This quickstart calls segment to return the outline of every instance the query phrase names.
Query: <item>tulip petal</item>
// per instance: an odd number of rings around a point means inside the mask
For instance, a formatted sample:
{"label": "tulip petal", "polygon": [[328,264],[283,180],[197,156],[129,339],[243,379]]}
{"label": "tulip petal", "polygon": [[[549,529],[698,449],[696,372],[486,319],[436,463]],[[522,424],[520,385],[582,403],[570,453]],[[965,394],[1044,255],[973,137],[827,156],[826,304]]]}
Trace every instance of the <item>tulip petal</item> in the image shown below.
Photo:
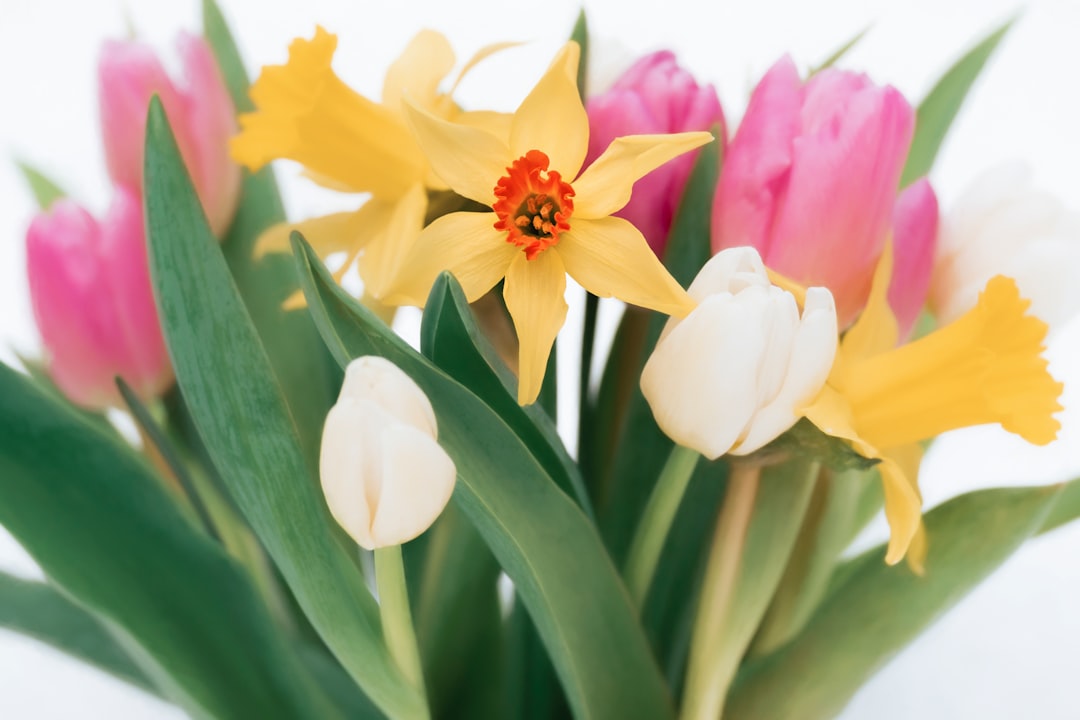
{"label": "tulip petal", "polygon": [[456,471],[454,463],[435,439],[416,428],[395,422],[381,432],[382,473],[383,477],[382,490],[374,515],[371,531],[374,547],[386,547],[402,544],[417,537],[431,526],[441,513],[450,499],[455,485]]}
{"label": "tulip petal", "polygon": [[358,544],[367,549],[373,549],[376,545],[372,532],[372,517],[381,489],[374,484],[381,482],[379,471],[379,447],[375,439],[380,436],[387,422],[394,421],[372,401],[346,399],[335,404],[328,413],[322,435],[320,458],[320,474],[322,487],[330,512],[338,523]]}
{"label": "tulip petal", "polygon": [[368,400],[398,421],[424,432],[431,439],[437,438],[437,423],[433,408],[428,398],[414,380],[389,360],[378,356],[364,356],[354,360],[348,365],[338,399],[350,399],[357,402]]}
{"label": "tulip petal", "polygon": [[406,102],[407,115],[415,132],[418,141],[435,173],[457,193],[489,207],[495,201],[494,188],[497,182],[506,172],[506,168],[512,159],[504,141],[484,130],[476,127],[451,123],[436,117]]}
{"label": "tulip petal", "polygon": [[[729,293],[723,292],[707,297],[686,319],[669,321],[670,330],[647,361],[641,376],[641,388],[661,429],[679,444],[696,450],[709,459],[715,459],[727,452],[739,438],[756,409],[756,389],[753,381],[764,358],[765,336],[762,326],[764,303],[741,302]],[[751,288],[743,293],[765,295],[766,288]]]}
{"label": "tulip petal", "polygon": [[925,304],[930,285],[933,268],[938,230],[938,205],[936,196],[929,182],[924,178],[917,181],[904,190],[897,199],[893,212],[893,235],[895,254],[895,263],[888,293],[889,303],[896,315],[900,339],[908,337]]}
{"label": "tulip petal", "polygon": [[557,171],[566,179],[576,177],[584,161],[588,144],[588,118],[577,88],[577,73],[580,50],[576,43],[571,42],[564,45],[537,84],[523,101],[514,114],[509,144],[512,158],[524,157],[530,150],[540,150],[549,156],[551,169]]}
{"label": "tulip petal", "polygon": [[254,171],[277,157],[295,160],[317,175],[326,177],[355,192],[370,192],[379,197],[397,197],[422,178],[426,166],[418,148],[402,119],[391,110],[360,95],[345,85],[330,67],[337,38],[318,27],[312,40],[296,39],[290,47],[288,64],[281,66],[266,66],[251,88],[250,94],[258,110],[239,117],[242,132],[232,140],[231,151],[236,160]]}
{"label": "tulip petal", "polygon": [[649,247],[642,234],[627,221],[616,217],[596,219],[579,219],[575,216],[572,221],[572,229],[560,236],[559,243],[553,249],[557,251],[571,276],[586,289],[599,297],[615,297],[625,302],[679,317],[686,316],[694,307],[694,302],[682,287],[674,280]]}
{"label": "tulip petal", "polygon": [[505,233],[498,232],[493,227],[496,217],[493,213],[456,212],[438,218],[423,230],[401,266],[401,271],[388,290],[383,302],[424,306],[431,288],[439,274],[444,271],[450,271],[459,282],[469,302],[473,302],[489,290],[504,277],[511,262],[521,251],[505,240]]}
{"label": "tulip petal", "polygon": [[690,132],[673,134],[628,136],[615,139],[595,162],[589,166],[573,184],[575,191],[575,217],[594,219],[604,217],[622,208],[630,199],[634,183],[643,176],[672,159],[712,141],[713,135],[707,132]]}
{"label": "tulip petal", "polygon": [[519,340],[519,376],[518,401],[522,406],[535,402],[541,389],[551,348],[556,336],[564,323],[568,307],[564,298],[566,283],[566,270],[559,255],[546,250],[530,261],[523,252],[518,252],[507,270],[504,291],[504,298]]}
{"label": "tulip petal", "polygon": [[433,30],[423,29],[414,36],[401,54],[389,67],[385,76],[382,91],[382,104],[398,112],[404,112],[403,100],[407,98],[420,107],[429,108],[434,105],[440,84],[453,68],[455,63],[453,50],[445,36]]}

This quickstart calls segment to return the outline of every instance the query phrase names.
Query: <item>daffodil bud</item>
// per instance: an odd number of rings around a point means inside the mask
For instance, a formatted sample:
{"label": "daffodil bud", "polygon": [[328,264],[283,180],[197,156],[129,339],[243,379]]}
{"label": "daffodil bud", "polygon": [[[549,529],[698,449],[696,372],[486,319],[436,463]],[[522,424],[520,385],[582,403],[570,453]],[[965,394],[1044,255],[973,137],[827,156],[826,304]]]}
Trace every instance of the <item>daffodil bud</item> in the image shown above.
{"label": "daffodil bud", "polygon": [[771,284],[758,251],[747,246],[722,250],[703,267],[688,290],[699,306],[685,318],[670,319],[642,373],[641,388],[661,429],[675,441],[713,460],[726,453],[746,455],[762,447],[790,428],[801,416],[799,411],[819,393],[831,369],[837,348],[837,317],[833,297],[826,288],[809,288],[801,317],[794,295]]}
{"label": "daffodil bud", "polygon": [[328,506],[335,519],[358,544],[367,549],[399,545],[416,537],[432,525],[449,500],[456,480],[456,466],[438,443],[436,420],[430,401],[412,379],[392,363],[382,357],[366,356],[350,362],[338,401],[328,413],[322,439],[320,462],[321,482]]}

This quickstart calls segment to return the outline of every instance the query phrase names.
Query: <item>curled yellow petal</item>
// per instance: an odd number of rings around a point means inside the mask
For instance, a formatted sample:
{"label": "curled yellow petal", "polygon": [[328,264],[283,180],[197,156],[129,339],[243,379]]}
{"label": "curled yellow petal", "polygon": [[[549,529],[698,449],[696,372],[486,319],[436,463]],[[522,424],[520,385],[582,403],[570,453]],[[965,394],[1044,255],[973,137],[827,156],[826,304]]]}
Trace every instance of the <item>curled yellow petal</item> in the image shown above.
{"label": "curled yellow petal", "polygon": [[600,156],[573,183],[578,198],[575,203],[575,215],[584,218],[600,218],[611,214],[624,207],[631,197],[633,184],[643,176],[672,159],[712,141],[713,135],[707,132],[689,132],[687,133],[627,136],[616,138]]}
{"label": "curled yellow petal", "polygon": [[400,113],[404,112],[403,99],[407,98],[412,102],[422,107],[429,108],[435,104],[440,84],[453,68],[455,63],[453,50],[445,36],[433,30],[425,29],[415,35],[398,58],[390,65],[385,76],[382,92],[382,105]]}
{"label": "curled yellow petal", "polygon": [[520,250],[505,241],[505,234],[494,230],[495,215],[491,213],[457,212],[442,216],[423,229],[401,266],[398,276],[388,289],[383,301],[397,305],[405,304],[423,306],[435,280],[442,271],[450,271],[461,285],[468,300],[473,302],[493,287],[506,273],[511,262]]}
{"label": "curled yellow petal", "polygon": [[566,270],[558,254],[546,250],[529,261],[523,252],[517,252],[507,271],[504,289],[504,299],[514,323],[520,345],[519,354],[519,373],[518,402],[523,405],[534,403],[541,389],[551,348],[556,336],[564,323],[568,307],[565,301]]}
{"label": "curled yellow petal", "polygon": [[231,142],[233,158],[254,171],[274,159],[285,158],[299,162],[315,175],[356,192],[370,192],[383,197],[400,195],[424,174],[425,163],[410,133],[401,118],[388,109],[363,97],[345,85],[332,70],[331,62],[336,46],[336,37],[319,27],[312,40],[297,39],[290,46],[288,62],[284,65],[265,67],[249,92],[258,110],[239,116],[241,131]]}
{"label": "curled yellow petal", "polygon": [[495,201],[494,188],[497,181],[505,172],[505,168],[512,158],[504,142],[482,128],[452,123],[435,117],[421,109],[406,103],[407,113],[419,143],[436,174],[458,194],[489,206]]}
{"label": "curled yellow petal", "polygon": [[334,253],[351,250],[358,250],[363,246],[362,238],[366,237],[373,218],[370,203],[357,211],[350,211],[332,214],[295,222],[288,221],[275,224],[261,234],[255,245],[255,257],[260,258],[270,253],[291,252],[290,236],[293,231],[298,231],[320,256],[324,258]]}
{"label": "curled yellow petal", "polygon": [[588,143],[588,119],[578,91],[576,80],[580,50],[577,43],[571,42],[563,46],[543,76],[514,113],[510,138],[511,159],[522,157],[531,150],[540,150],[550,158],[551,169],[560,172],[566,181],[577,175],[584,161]]}
{"label": "curled yellow petal", "polygon": [[641,233],[629,222],[621,218],[579,219],[575,216],[571,221],[571,230],[560,235],[559,243],[551,249],[560,255],[569,274],[580,284],[595,295],[602,297],[615,297],[625,302],[679,317],[686,316],[696,305],[680,285],[674,280],[650,248]]}

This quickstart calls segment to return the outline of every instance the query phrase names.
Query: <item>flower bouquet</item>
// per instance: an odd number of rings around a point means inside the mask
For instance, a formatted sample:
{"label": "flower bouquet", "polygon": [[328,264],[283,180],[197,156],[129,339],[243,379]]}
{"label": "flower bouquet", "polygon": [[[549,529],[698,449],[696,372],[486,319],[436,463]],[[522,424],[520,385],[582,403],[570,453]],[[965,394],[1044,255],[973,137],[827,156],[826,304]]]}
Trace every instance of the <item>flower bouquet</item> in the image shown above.
{"label": "flower bouquet", "polygon": [[[1080,516],[1080,485],[994,489],[962,495],[924,514],[917,474],[925,446],[944,431],[992,422],[1037,446],[1055,440],[1061,388],[1042,357],[1050,320],[1073,306],[1039,281],[1078,255],[1060,207],[1041,237],[1004,238],[1007,214],[987,227],[985,209],[1027,206],[1000,193],[1018,174],[1002,169],[946,224],[927,174],[967,91],[1009,27],[1002,27],[959,59],[916,109],[895,89],[839,67],[847,48],[808,73],[784,56],[757,82],[740,123],[729,129],[717,97],[664,51],[638,58],[603,88],[586,83],[591,48],[584,13],[512,114],[461,105],[454,92],[474,67],[512,57],[513,43],[490,44],[461,66],[441,33],[421,30],[387,69],[380,99],[355,92],[331,68],[338,38],[321,27],[291,43],[285,63],[264,67],[251,85],[219,9],[206,0],[204,36],[181,38],[182,76],[170,76],[148,47],[131,42],[107,44],[99,68],[105,152],[115,200],[97,219],[34,168],[23,168],[41,206],[26,235],[28,280],[44,353],[0,372],[0,522],[42,566],[44,583],[0,574],[0,624],[32,636],[204,718],[832,718],[874,672],[1030,538]],[[354,208],[314,218],[286,218],[270,162],[291,159],[328,192],[362,193]],[[555,343],[580,351],[580,397],[558,403]],[[852,540],[883,510],[891,532],[887,544],[849,555]],[[582,336],[566,333],[568,277],[585,290]],[[596,328],[606,297],[626,303],[609,349]],[[393,330],[399,307],[423,308],[416,344]]]}

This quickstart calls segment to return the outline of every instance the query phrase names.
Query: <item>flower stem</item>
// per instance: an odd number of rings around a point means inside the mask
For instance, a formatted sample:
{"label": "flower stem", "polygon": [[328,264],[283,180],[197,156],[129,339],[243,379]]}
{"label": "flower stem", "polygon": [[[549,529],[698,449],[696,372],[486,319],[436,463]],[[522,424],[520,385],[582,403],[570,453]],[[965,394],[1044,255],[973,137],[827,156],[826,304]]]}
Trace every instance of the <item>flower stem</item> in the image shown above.
{"label": "flower stem", "polygon": [[694,627],[681,720],[714,720],[721,717],[729,683],[735,668],[726,666],[738,663],[739,657],[716,652],[724,643],[741,565],[744,546],[752,517],[762,468],[734,463],[728,481],[726,495],[714,533]]}
{"label": "flower stem", "polygon": [[624,578],[632,599],[639,609],[643,608],[665,542],[700,455],[697,451],[676,444],[662,470],[637,527],[624,568]]}
{"label": "flower stem", "polygon": [[424,687],[422,671],[417,642],[412,620],[402,558],[401,546],[388,546],[374,550],[376,582],[380,601],[379,605],[385,639],[390,653],[409,682],[423,695]]}

